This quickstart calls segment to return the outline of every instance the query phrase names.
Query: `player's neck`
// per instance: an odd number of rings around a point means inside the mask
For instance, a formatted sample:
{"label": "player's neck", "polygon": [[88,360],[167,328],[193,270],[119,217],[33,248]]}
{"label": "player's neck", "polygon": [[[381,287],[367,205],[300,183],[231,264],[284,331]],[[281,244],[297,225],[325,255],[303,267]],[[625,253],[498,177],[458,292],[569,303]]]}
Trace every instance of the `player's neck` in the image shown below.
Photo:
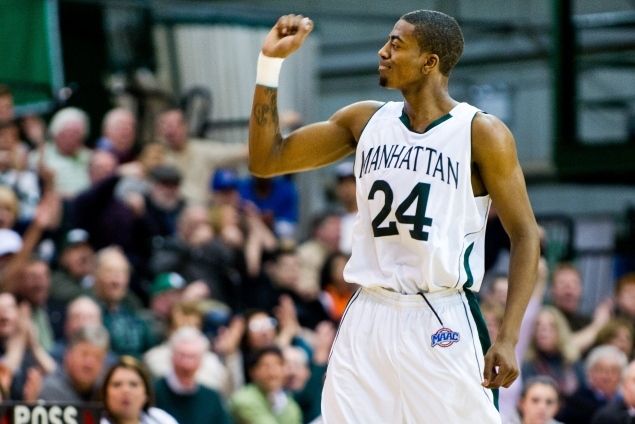
{"label": "player's neck", "polygon": [[404,111],[408,116],[412,130],[423,133],[432,122],[447,114],[458,102],[451,98],[446,92],[444,96],[438,97],[428,95],[424,96],[410,96],[404,98]]}
{"label": "player's neck", "polygon": [[405,102],[405,111],[408,116],[412,130],[419,132],[424,132],[428,125],[432,122],[448,113],[458,102],[451,98],[448,92],[448,82],[447,78],[435,79],[427,79],[417,86],[402,90],[402,94]]}

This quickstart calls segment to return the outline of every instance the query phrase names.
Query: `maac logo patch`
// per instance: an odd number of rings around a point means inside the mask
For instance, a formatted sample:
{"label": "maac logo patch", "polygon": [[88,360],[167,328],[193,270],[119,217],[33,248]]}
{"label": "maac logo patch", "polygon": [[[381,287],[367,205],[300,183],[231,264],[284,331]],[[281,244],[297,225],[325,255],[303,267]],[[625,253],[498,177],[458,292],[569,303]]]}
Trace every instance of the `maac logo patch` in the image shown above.
{"label": "maac logo patch", "polygon": [[433,347],[437,346],[444,347],[448,347],[455,343],[459,342],[460,338],[460,334],[446,327],[442,327],[435,333],[431,336],[431,346]]}

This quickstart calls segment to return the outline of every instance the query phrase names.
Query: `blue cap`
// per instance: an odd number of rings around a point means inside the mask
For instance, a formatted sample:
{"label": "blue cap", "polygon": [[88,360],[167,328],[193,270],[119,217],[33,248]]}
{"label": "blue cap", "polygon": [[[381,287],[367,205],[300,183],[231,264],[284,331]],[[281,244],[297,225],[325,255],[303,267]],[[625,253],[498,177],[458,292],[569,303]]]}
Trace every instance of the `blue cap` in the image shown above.
{"label": "blue cap", "polygon": [[213,175],[211,182],[211,188],[215,191],[224,190],[237,189],[239,180],[236,172],[230,169],[217,169]]}

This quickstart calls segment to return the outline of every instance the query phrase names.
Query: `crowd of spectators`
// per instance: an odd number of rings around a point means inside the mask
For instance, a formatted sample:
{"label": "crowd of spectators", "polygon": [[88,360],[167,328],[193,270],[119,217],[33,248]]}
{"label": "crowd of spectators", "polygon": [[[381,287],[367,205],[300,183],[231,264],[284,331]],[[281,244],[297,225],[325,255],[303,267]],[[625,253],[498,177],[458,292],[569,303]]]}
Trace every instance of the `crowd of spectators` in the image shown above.
{"label": "crowd of spectators", "polygon": [[[141,144],[134,112],[116,107],[103,117],[99,140],[89,140],[90,118],[80,109],[69,107],[58,110],[48,119],[14,116],[10,89],[0,84],[0,358],[0,394],[2,401],[100,402],[105,410],[103,422],[119,422],[134,407],[149,419],[185,423],[308,423],[319,420],[321,389],[335,330],[356,287],[343,281],[342,272],[351,250],[352,224],[356,211],[353,165],[349,160],[335,166],[332,189],[338,204],[313,217],[307,237],[299,235],[299,194],[291,175],[262,180],[243,173],[247,157],[246,145],[195,139],[189,136],[184,110],[169,108],[156,116],[156,140]],[[500,391],[500,409],[505,422],[608,423],[635,410],[635,365],[631,364],[635,334],[635,275],[627,274],[617,282],[614,297],[598,304],[593,316],[581,314],[582,276],[573,263],[562,263],[550,270],[543,258],[536,286],[521,331],[516,353],[523,373],[514,385]],[[490,270],[480,295],[482,309],[491,337],[495,340],[506,299],[507,276]],[[131,400],[122,401],[126,389]]]}

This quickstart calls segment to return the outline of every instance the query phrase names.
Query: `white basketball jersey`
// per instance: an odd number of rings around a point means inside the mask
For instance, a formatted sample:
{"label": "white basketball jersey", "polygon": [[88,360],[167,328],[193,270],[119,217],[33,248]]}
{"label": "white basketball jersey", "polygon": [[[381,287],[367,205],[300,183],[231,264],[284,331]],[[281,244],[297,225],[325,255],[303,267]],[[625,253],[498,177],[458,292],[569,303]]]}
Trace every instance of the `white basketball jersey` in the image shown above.
{"label": "white basketball jersey", "polygon": [[432,292],[465,286],[476,292],[480,287],[484,271],[484,237],[490,201],[489,196],[474,197],[471,183],[471,122],[478,109],[466,103],[460,103],[446,115],[436,121],[422,134],[411,131],[403,102],[388,102],[373,115],[362,132],[356,151],[355,172],[357,183],[358,216],[354,226],[351,258],[343,271],[346,281],[368,287],[379,286],[403,293]]}

